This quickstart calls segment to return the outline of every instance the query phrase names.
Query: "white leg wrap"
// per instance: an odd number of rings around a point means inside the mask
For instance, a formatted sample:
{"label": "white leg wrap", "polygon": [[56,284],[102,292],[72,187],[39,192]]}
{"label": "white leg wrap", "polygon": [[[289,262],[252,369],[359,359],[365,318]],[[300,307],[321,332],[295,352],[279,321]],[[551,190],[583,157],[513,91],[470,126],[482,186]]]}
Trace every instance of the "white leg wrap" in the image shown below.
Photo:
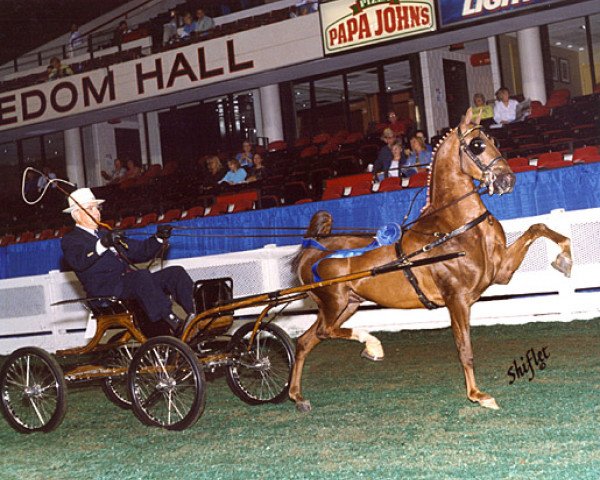
{"label": "white leg wrap", "polygon": [[365,331],[358,329],[352,329],[351,339],[356,340],[360,342],[365,344],[365,350],[368,355],[375,358],[384,358],[384,352],[381,343],[377,338]]}

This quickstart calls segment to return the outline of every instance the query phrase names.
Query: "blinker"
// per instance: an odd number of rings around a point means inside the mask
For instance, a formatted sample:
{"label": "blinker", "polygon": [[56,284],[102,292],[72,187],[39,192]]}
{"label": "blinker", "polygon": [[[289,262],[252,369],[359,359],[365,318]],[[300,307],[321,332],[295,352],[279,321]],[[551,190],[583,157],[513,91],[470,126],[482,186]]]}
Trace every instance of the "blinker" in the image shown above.
{"label": "blinker", "polygon": [[484,140],[480,137],[476,137],[469,143],[468,147],[470,151],[473,155],[478,156],[484,152],[486,148],[486,144]]}

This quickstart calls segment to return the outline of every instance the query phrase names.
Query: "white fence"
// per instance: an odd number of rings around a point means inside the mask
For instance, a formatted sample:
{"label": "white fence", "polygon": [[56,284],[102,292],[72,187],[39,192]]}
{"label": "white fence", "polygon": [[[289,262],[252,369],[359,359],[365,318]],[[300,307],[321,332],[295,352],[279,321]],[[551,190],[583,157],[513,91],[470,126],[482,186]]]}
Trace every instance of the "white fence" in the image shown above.
{"label": "white fence", "polygon": [[[560,250],[552,242],[542,239],[535,242],[509,285],[492,287],[486,291],[482,300],[472,308],[472,325],[510,324],[534,321],[565,321],[594,318],[600,315],[600,208],[568,212],[557,211],[548,215],[524,218],[502,222],[509,245],[532,224],[541,222],[572,239],[574,265],[571,278],[566,278],[549,265]],[[0,281],[0,354],[6,354],[22,346],[36,345],[51,351],[85,344],[84,335],[88,314],[80,304],[51,307],[52,303],[62,300],[83,297],[83,293],[73,274],[54,271],[48,274]],[[194,280],[221,277],[233,277],[235,297],[261,293],[295,285],[297,281],[289,266],[290,260],[297,251],[297,247],[281,247],[268,246],[259,250],[173,261],[166,264],[184,266]],[[437,328],[449,326],[448,310],[402,310],[382,309],[366,302],[363,307],[346,325],[357,326],[373,331]],[[303,332],[315,318],[314,305],[307,300],[289,306],[277,321],[293,336]],[[235,311],[242,319],[259,312],[258,307]]]}

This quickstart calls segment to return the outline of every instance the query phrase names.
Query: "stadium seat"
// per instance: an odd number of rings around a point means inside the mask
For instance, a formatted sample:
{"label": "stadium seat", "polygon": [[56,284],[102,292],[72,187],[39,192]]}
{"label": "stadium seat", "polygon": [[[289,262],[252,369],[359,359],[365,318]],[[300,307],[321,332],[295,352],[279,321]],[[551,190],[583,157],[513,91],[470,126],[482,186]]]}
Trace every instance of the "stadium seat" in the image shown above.
{"label": "stadium seat", "polygon": [[426,185],[427,184],[428,172],[426,171],[420,171],[422,172],[418,172],[410,177],[409,176],[408,187],[411,188],[418,187],[422,187]]}
{"label": "stadium seat", "polygon": [[600,152],[598,146],[584,146],[586,147],[581,147],[574,150],[573,155],[572,161],[575,163],[591,163],[600,161]]}
{"label": "stadium seat", "polygon": [[392,191],[401,190],[402,188],[401,182],[399,177],[390,177],[383,179],[380,183],[379,187],[378,192],[387,192]]}
{"label": "stadium seat", "polygon": [[143,215],[141,218],[140,217],[137,221],[135,225],[137,227],[143,227],[148,225],[151,224],[157,223],[157,219],[158,217],[157,213],[154,212]]}
{"label": "stadium seat", "polygon": [[182,213],[180,209],[169,209],[158,221],[158,223],[167,223],[179,220],[181,217]]}

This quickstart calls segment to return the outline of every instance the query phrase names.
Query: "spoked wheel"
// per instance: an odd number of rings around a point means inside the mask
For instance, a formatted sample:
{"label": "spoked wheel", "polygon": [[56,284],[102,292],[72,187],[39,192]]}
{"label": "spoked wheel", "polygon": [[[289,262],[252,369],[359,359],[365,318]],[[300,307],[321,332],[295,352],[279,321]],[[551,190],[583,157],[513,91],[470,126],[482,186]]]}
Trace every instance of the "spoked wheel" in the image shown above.
{"label": "spoked wheel", "polygon": [[63,420],[66,410],[66,384],[62,370],[57,361],[48,352],[36,347],[27,347],[16,350],[8,357],[0,370],[0,389],[2,413],[12,428],[23,433],[30,433],[38,431],[49,432],[57,428]]}
{"label": "spoked wheel", "polygon": [[232,337],[229,348],[234,357],[233,364],[228,367],[226,373],[227,382],[233,393],[246,403],[253,405],[265,403],[278,403],[287,399],[290,379],[295,353],[293,344],[290,338],[284,330],[273,324],[261,324],[250,346],[250,341],[254,324],[248,323],[239,328]]}
{"label": "spoked wheel", "polygon": [[165,336],[161,336],[149,340],[139,348],[130,365],[128,376],[128,388],[132,401],[133,411],[140,421],[146,425],[162,427],[171,430],[183,430],[193,425],[204,411],[205,403],[205,380],[203,371],[199,367],[197,359],[190,347],[177,338]]}
{"label": "spoked wheel", "polygon": [[[109,400],[120,408],[127,409],[131,409],[131,401],[127,386],[127,371],[135,353],[139,349],[140,343],[132,338],[130,341],[109,351],[105,357],[104,366],[108,368],[113,368],[124,369],[124,373],[114,376],[105,378],[101,385],[103,391]],[[119,341],[126,332],[120,332],[109,338],[108,343],[115,343]]]}

